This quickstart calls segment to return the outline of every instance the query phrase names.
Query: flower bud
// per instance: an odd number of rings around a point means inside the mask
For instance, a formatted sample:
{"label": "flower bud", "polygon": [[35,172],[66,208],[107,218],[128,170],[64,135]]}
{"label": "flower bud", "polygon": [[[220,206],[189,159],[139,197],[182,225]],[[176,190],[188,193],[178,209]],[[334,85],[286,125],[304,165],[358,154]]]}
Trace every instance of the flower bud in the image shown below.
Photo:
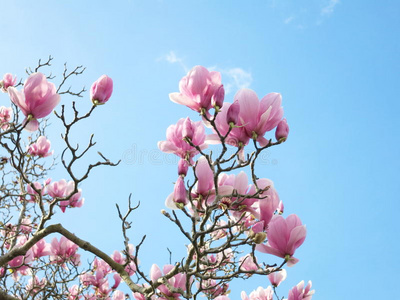
{"label": "flower bud", "polygon": [[283,214],[284,210],[284,206],[282,201],[280,201],[278,206],[277,211],[280,215]]}
{"label": "flower bud", "polygon": [[179,176],[175,184],[173,196],[173,201],[177,204],[181,204],[186,205],[187,202],[186,191],[184,180],[181,176]]}
{"label": "flower bud", "polygon": [[289,131],[289,127],[287,123],[286,118],[284,118],[284,119],[280,121],[276,129],[275,136],[277,140],[277,141],[282,142],[286,141]]}
{"label": "flower bud", "polygon": [[237,124],[239,119],[240,105],[238,100],[237,100],[232,104],[230,106],[227,112],[226,119],[227,123],[231,125],[231,124],[235,125]]}
{"label": "flower bud", "polygon": [[223,85],[220,85],[216,90],[213,95],[211,100],[212,102],[212,106],[215,108],[221,108],[223,104],[225,93],[225,91]]}
{"label": "flower bud", "polygon": [[111,96],[113,91],[113,82],[111,78],[106,75],[102,75],[99,79],[92,84],[90,93],[90,97],[94,105],[99,105],[103,104],[107,102]]}
{"label": "flower bud", "polygon": [[8,73],[7,73],[3,76],[3,80],[1,81],[0,82],[0,86],[3,92],[7,92],[8,87],[13,86],[15,85],[17,80],[16,75],[14,78],[12,74]]}
{"label": "flower bud", "polygon": [[180,159],[180,161],[178,163],[178,175],[182,176],[186,176],[187,175],[188,167],[188,162],[186,160],[182,159]]}
{"label": "flower bud", "polygon": [[182,135],[183,139],[187,138],[191,140],[193,139],[194,133],[194,129],[191,121],[188,116],[183,123]]}

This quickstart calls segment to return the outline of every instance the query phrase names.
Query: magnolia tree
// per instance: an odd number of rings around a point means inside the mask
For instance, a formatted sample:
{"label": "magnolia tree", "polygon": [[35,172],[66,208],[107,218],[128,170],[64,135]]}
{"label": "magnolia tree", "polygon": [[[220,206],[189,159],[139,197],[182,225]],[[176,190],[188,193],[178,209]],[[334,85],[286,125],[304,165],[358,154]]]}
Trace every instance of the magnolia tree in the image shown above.
{"label": "magnolia tree", "polygon": [[[127,212],[118,211],[122,224],[124,247],[108,254],[79,237],[79,232],[72,233],[62,224],[57,224],[57,212],[65,213],[84,204],[80,187],[98,166],[117,166],[100,153],[100,160],[86,166],[82,176],[74,172],[78,163],[82,172],[81,160],[95,144],[91,135],[88,145],[81,150],[73,141],[70,133],[82,120],[90,117],[97,108],[108,101],[113,91],[113,80],[104,74],[91,86],[90,99],[93,104],[89,111],[82,113],[72,101],[69,115],[64,105],[58,106],[61,96],[83,97],[85,89],[75,92],[65,87],[70,78],[85,71],[81,66],[69,71],[66,65],[60,79],[45,74],[52,58],[40,64],[33,70],[28,68],[26,81],[6,73],[0,83],[1,90],[9,95],[11,107],[0,106],[1,184],[0,213],[0,299],[7,299],[161,299],[197,299],[202,296],[208,299],[229,300],[229,285],[232,280],[243,280],[253,276],[268,276],[272,286],[245,289],[240,296],[242,300],[255,299],[262,300],[283,299],[278,294],[277,288],[286,277],[284,266],[291,267],[299,261],[294,255],[306,238],[306,228],[297,215],[282,216],[284,207],[271,180],[256,175],[257,158],[267,148],[281,144],[287,139],[289,129],[281,105],[281,94],[269,93],[261,99],[251,89],[240,89],[233,98],[233,103],[226,102],[220,73],[196,66],[179,82],[179,92],[169,94],[170,99],[199,113],[199,122],[184,117],[167,129],[166,141],[157,143],[160,150],[181,157],[177,166],[177,177],[172,193],[167,197],[162,214],[177,226],[177,234],[182,234],[187,241],[187,255],[178,262],[161,266],[154,264],[150,268],[140,265],[139,251],[144,239],[136,246],[129,244],[130,214],[139,207],[129,204]],[[48,118],[60,121],[65,130],[61,138],[66,147],[56,160],[46,133]],[[288,291],[288,300],[312,299],[311,281],[305,286],[303,281]],[[56,167],[65,168],[69,178],[50,179],[49,174]],[[81,251],[87,251],[91,257],[90,265],[81,263]],[[280,264],[269,264],[267,254],[282,258]],[[268,135],[274,130],[275,139]]]}

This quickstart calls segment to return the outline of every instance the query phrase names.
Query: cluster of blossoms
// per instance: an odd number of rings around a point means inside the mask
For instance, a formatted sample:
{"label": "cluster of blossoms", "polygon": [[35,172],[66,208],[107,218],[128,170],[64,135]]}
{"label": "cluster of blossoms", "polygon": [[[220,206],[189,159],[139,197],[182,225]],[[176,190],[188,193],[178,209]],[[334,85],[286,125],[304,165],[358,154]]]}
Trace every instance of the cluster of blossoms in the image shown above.
{"label": "cluster of blossoms", "polygon": [[[234,96],[231,103],[225,101],[225,92],[220,73],[196,65],[179,83],[179,92],[168,95],[173,102],[184,105],[199,113],[203,120],[193,121],[187,117],[168,127],[165,141],[159,141],[158,146],[161,151],[175,154],[180,158],[177,168],[177,178],[172,193],[166,198],[165,205],[173,211],[174,218],[163,209],[163,214],[176,224],[189,241],[187,259],[175,264],[166,264],[161,268],[153,263],[147,278],[140,269],[136,248],[128,242],[126,231],[131,225],[120,213],[126,250],[108,256],[72,234],[64,236],[65,231],[52,231],[63,234],[60,238],[54,237],[49,244],[43,237],[36,238],[47,229],[44,225],[55,214],[54,207],[58,207],[64,213],[70,208],[81,207],[84,203],[82,192],[78,187],[81,180],[71,175],[72,180],[53,181],[45,175],[30,181],[25,173],[19,183],[18,204],[23,208],[17,223],[6,223],[0,231],[3,240],[2,251],[10,253],[27,248],[26,252],[19,252],[0,266],[0,279],[11,272],[13,279],[17,281],[23,276],[31,276],[24,286],[24,292],[33,299],[52,285],[45,271],[36,271],[44,266],[57,267],[55,273],[68,272],[81,266],[81,258],[78,252],[80,246],[98,256],[93,260],[88,269],[74,273],[73,279],[64,280],[65,285],[60,297],[71,300],[84,299],[122,300],[127,298],[124,292],[118,289],[123,279],[132,291],[133,298],[137,300],[176,300],[196,298],[200,292],[209,299],[229,300],[229,282],[235,278],[246,278],[256,275],[268,275],[271,285],[265,288],[259,287],[248,295],[244,290],[241,294],[241,300],[272,300],[276,293],[276,289],[287,276],[284,265],[291,267],[300,261],[293,255],[306,239],[306,227],[295,213],[283,218],[284,207],[272,180],[255,176],[254,165],[259,153],[269,147],[283,143],[287,140],[289,128],[283,112],[281,94],[271,93],[259,99],[256,93],[249,89],[241,89]],[[18,112],[14,117],[12,108],[0,107],[0,127],[5,134],[13,130],[35,132],[40,128],[39,120],[48,116],[61,101],[55,85],[42,73],[33,73],[27,78],[21,90],[17,90],[16,78],[7,73],[0,82],[0,87],[25,117],[22,122],[18,122]],[[40,135],[19,153],[30,163],[34,164],[33,171],[47,157],[52,157],[51,143],[40,130]],[[93,104],[92,109],[107,102],[113,92],[113,80],[104,74],[91,85],[90,98]],[[311,300],[313,293],[310,281],[305,288],[303,280],[289,291],[288,300]],[[255,256],[260,253],[267,253],[283,259],[282,265],[267,265]],[[181,210],[192,224],[191,233],[186,231],[176,215]],[[210,144],[220,144],[223,148],[220,154],[205,153]],[[34,218],[27,214],[28,206],[42,214]],[[135,284],[130,277],[135,275],[146,283]],[[251,174],[241,170],[237,173],[232,172],[250,166]],[[75,160],[79,156],[67,141]],[[229,145],[233,147],[234,154],[226,156]],[[255,149],[252,154],[245,154],[245,147]],[[66,164],[62,156],[62,163],[69,172],[72,166]],[[267,135],[274,130],[275,140]],[[57,115],[68,129],[64,118]],[[90,165],[85,179],[94,165]]]}
{"label": "cluster of blossoms", "polygon": [[[212,225],[208,225],[212,242],[226,237],[228,228],[235,224],[235,232],[244,232],[254,244],[257,251],[274,255],[283,258],[285,263],[290,267],[299,261],[294,255],[297,248],[301,246],[306,236],[306,228],[297,215],[292,214],[285,218],[281,215],[283,211],[283,204],[279,197],[272,181],[266,178],[258,179],[252,171],[252,183],[249,184],[248,176],[244,171],[234,174],[228,172],[248,165],[252,162],[246,160],[244,149],[252,140],[258,153],[266,148],[286,141],[289,131],[287,121],[283,117],[282,98],[279,93],[271,93],[259,99],[256,93],[249,89],[241,89],[234,95],[232,103],[225,102],[225,95],[220,73],[212,72],[201,66],[196,66],[179,82],[179,93],[171,93],[170,98],[173,102],[184,105],[199,113],[203,120],[195,122],[188,118],[179,120],[177,124],[167,127],[167,140],[159,142],[158,146],[161,151],[175,154],[181,158],[178,164],[178,176],[173,191],[167,198],[165,203],[168,208],[186,210],[192,217],[199,218],[206,217],[207,208],[212,207],[222,210],[229,217],[226,221],[222,219]],[[223,162],[232,162],[232,158],[237,157],[237,163],[232,163],[232,167],[222,167],[221,157],[212,162],[211,157],[202,151],[211,144],[231,145],[237,148],[234,156]],[[248,276],[260,269],[256,258],[249,254],[240,258],[240,269],[249,272]],[[228,299],[223,288],[216,292],[216,281],[209,280],[201,282],[208,294],[217,299]],[[248,296],[243,291],[241,299],[273,299],[273,288],[264,289],[260,287]],[[215,275],[216,270],[209,267],[211,264],[222,268],[221,262],[216,262],[216,257],[208,255],[200,260],[200,264],[208,267],[209,273]],[[280,268],[272,269],[269,275],[278,277],[269,277],[276,288],[286,275]],[[186,178],[189,166],[193,168],[195,184],[190,185]],[[265,135],[275,129],[275,143]],[[311,299],[312,293],[304,292],[304,299]],[[211,128],[212,132],[206,135],[206,127]],[[202,154],[196,161],[195,155]],[[295,299],[290,292],[289,299]],[[229,256],[222,255],[228,260]],[[214,114],[209,110],[214,109]]]}

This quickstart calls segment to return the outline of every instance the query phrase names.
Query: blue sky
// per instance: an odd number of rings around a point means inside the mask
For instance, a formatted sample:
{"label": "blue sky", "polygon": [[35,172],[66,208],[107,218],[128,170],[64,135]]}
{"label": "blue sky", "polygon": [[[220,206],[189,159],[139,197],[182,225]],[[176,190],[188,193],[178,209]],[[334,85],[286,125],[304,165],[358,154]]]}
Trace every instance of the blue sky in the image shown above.
{"label": "blue sky", "polygon": [[[166,127],[187,116],[198,118],[194,112],[169,101],[167,94],[178,91],[178,82],[188,69],[199,64],[221,72],[223,82],[229,91],[225,100],[231,102],[236,90],[243,87],[253,88],[260,98],[271,91],[283,94],[283,104],[290,128],[290,136],[285,144],[269,150],[258,169],[260,176],[272,179],[288,213],[297,213],[309,229],[306,241],[296,254],[301,263],[288,270],[288,278],[280,290],[280,295],[287,295],[288,289],[302,280],[312,280],[316,292],[315,299],[363,299],[388,298],[397,293],[399,234],[398,218],[400,185],[399,180],[399,125],[400,7],[399,1],[324,0],[316,1],[216,1],[74,1],[10,1],[3,3],[0,11],[1,45],[1,73],[10,72],[22,77],[25,67],[34,66],[39,58],[54,56],[53,73],[61,72],[65,60],[72,66],[83,64],[88,70],[75,82],[77,89],[82,85],[88,86],[102,74],[107,74],[114,79],[114,95],[107,105],[99,108],[92,119],[75,131],[76,140],[82,142],[93,132],[102,153],[115,160],[122,159],[120,167],[99,170],[81,187],[86,201],[85,206],[56,216],[55,222],[65,222],[67,228],[108,252],[123,248],[114,203],[126,204],[129,193],[143,204],[133,217],[132,243],[137,243],[143,234],[148,234],[141,259],[143,270],[149,270],[153,261],[161,265],[168,262],[169,254],[166,248],[173,249],[173,259],[179,260],[185,250],[177,229],[159,214],[176,178],[176,159],[157,152],[157,141],[164,140]],[[260,285],[265,287],[269,284],[265,277],[231,285],[231,299],[239,299],[242,288],[248,293]],[[56,124],[50,135],[56,150],[60,151],[59,128]],[[90,106],[87,94],[78,104],[83,111]],[[8,103],[7,95],[1,95],[0,100],[3,106]],[[72,100],[66,96],[61,102],[68,104]],[[55,172],[54,179],[58,179],[64,174]],[[259,255],[268,262],[271,257]]]}

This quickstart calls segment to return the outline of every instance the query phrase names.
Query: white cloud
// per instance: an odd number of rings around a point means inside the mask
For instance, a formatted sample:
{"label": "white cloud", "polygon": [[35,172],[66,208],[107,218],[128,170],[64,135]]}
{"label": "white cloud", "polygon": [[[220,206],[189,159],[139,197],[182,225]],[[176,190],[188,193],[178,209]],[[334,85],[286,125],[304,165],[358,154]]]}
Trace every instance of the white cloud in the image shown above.
{"label": "white cloud", "polygon": [[247,88],[251,85],[252,81],[253,81],[251,72],[246,71],[241,68],[237,67],[228,69],[221,69],[214,67],[213,68],[209,68],[209,71],[213,69],[220,72],[222,75],[222,81],[224,85],[225,89],[225,92],[228,94],[233,91],[234,92],[239,89],[243,88]]}
{"label": "white cloud", "polygon": [[291,23],[294,19],[296,17],[292,16],[291,16],[287,18],[284,20],[285,25],[286,24],[287,24]]}
{"label": "white cloud", "polygon": [[321,10],[321,15],[324,16],[329,15],[333,13],[336,6],[341,1],[337,0],[330,0],[328,4],[324,7]]}
{"label": "white cloud", "polygon": [[188,71],[188,69],[184,63],[184,62],[183,58],[177,56],[177,54],[173,51],[171,50],[170,52],[164,55],[157,59],[157,61],[166,61],[172,64],[178,63],[183,69],[186,74]]}

